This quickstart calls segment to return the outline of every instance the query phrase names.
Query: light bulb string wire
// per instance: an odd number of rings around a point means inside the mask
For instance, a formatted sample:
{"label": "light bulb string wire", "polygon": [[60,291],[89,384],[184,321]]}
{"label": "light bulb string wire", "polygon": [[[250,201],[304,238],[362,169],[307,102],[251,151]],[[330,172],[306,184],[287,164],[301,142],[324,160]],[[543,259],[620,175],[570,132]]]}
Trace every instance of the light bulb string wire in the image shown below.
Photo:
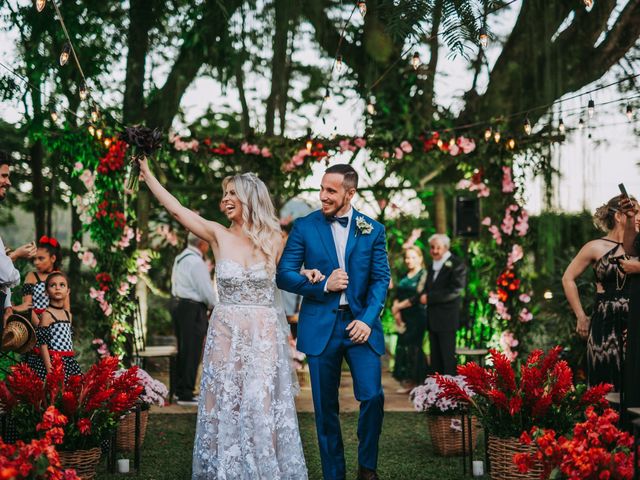
{"label": "light bulb string wire", "polygon": [[86,83],[86,79],[82,68],[80,64],[79,59],[72,41],[68,31],[65,24],[62,14],[55,0],[50,0],[56,12],[57,17],[69,45],[76,65],[79,71],[81,77],[87,89],[88,94],[90,92]]}

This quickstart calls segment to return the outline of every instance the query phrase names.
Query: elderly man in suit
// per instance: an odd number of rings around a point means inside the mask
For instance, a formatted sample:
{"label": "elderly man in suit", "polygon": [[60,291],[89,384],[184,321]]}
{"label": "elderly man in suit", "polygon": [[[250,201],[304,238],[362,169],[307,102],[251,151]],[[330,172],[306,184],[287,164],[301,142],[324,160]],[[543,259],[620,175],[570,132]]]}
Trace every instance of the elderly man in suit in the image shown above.
{"label": "elderly man in suit", "polygon": [[429,267],[424,292],[421,296],[420,302],[427,305],[427,326],[429,334],[431,353],[431,366],[434,371],[442,374],[451,375],[456,375],[456,359],[455,355],[456,339],[456,333],[459,326],[462,297],[466,282],[466,266],[462,260],[450,252],[450,240],[448,236],[443,234],[436,234],[429,237],[430,253],[433,261]]}

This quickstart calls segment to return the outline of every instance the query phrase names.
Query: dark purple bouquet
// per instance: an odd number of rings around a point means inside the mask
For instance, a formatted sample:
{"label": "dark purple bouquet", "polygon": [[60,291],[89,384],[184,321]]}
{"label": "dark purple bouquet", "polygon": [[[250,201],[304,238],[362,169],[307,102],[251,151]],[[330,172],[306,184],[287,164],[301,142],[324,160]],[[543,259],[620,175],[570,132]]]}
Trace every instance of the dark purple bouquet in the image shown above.
{"label": "dark purple bouquet", "polygon": [[139,160],[146,157],[151,157],[154,153],[161,145],[163,137],[162,133],[158,128],[152,129],[142,126],[134,126],[132,127],[126,127],[124,132],[120,134],[120,139],[133,147],[133,154],[131,164],[131,170],[126,189],[134,192],[138,190],[138,180],[140,172]]}

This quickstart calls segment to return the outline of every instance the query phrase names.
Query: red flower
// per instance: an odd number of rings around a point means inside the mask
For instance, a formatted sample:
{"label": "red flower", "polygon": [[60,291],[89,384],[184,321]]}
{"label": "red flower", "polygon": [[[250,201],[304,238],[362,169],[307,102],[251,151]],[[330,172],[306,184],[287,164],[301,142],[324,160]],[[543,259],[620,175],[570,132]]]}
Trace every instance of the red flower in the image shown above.
{"label": "red flower", "polygon": [[77,423],[78,429],[82,435],[87,435],[91,434],[91,420],[88,418],[80,418]]}
{"label": "red flower", "polygon": [[230,155],[234,153],[234,149],[233,149],[229,147],[224,143],[220,143],[217,148],[212,148],[210,149],[211,153],[213,153],[219,155]]}

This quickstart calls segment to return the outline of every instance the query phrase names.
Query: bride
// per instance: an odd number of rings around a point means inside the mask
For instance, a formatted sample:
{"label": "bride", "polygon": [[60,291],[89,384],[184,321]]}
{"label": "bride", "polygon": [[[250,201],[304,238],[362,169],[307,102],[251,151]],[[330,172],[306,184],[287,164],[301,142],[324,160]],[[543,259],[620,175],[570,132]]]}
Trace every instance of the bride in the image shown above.
{"label": "bride", "polygon": [[[158,182],[144,159],[140,164],[141,176],[160,203],[186,228],[210,244],[216,260],[216,274],[220,300],[211,316],[203,358],[203,368],[193,458],[193,480],[308,479],[298,426],[294,400],[295,384],[287,338],[288,325],[276,302],[275,269],[284,246],[279,224],[266,185],[252,172],[224,178],[221,208],[231,223],[229,229],[214,221],[206,220],[184,206]],[[317,271],[304,271],[310,281],[316,280]]]}

